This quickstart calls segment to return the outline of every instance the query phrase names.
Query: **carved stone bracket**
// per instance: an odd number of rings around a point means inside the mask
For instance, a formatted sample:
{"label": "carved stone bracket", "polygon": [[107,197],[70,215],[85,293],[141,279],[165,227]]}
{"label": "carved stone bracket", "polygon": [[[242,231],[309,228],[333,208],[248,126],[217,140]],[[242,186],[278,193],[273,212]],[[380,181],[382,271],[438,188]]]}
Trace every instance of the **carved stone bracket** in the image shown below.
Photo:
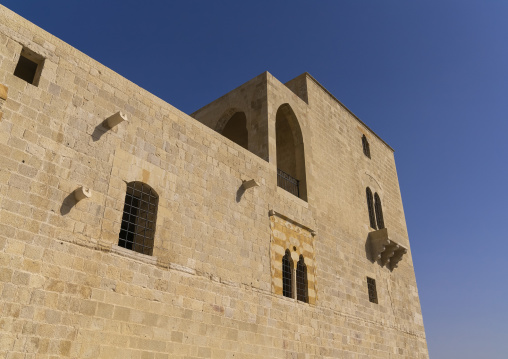
{"label": "carved stone bracket", "polygon": [[382,266],[387,266],[390,270],[394,270],[402,259],[403,255],[407,253],[407,249],[389,238],[387,229],[386,228],[371,232],[370,231],[368,238],[370,245],[370,250],[373,258],[372,259],[379,262]]}

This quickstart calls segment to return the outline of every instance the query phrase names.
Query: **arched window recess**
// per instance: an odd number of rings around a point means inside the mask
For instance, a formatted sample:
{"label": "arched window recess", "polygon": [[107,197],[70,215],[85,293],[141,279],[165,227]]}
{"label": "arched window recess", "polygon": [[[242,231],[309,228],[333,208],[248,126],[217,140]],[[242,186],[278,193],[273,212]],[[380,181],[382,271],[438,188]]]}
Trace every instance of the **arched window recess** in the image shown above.
{"label": "arched window recess", "polygon": [[306,201],[307,197],[306,174],[305,165],[304,146],[301,128],[295,115],[289,104],[282,104],[279,108],[276,114],[276,142],[277,174],[277,185],[285,190]]}
{"label": "arched window recess", "polygon": [[282,272],[283,292],[283,296],[293,298],[293,261],[289,249],[286,249],[285,254],[282,259]]}
{"label": "arched window recess", "polygon": [[362,143],[364,155],[370,159],[371,158],[370,151],[370,146],[368,141],[365,135],[363,135],[362,138]]}
{"label": "arched window recess", "polygon": [[121,226],[118,245],[125,248],[144,254],[153,255],[154,240],[158,205],[158,195],[150,186],[142,182],[129,182],[127,186]]}

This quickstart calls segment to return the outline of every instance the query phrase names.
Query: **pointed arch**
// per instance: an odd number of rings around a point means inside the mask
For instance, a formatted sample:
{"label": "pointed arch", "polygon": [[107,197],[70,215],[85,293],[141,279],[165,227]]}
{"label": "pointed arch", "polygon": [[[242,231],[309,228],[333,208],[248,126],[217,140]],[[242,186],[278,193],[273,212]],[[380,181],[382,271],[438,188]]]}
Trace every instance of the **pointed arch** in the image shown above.
{"label": "pointed arch", "polygon": [[376,214],[377,224],[378,229],[382,229],[385,228],[384,223],[381,201],[379,196],[376,192],[374,195],[375,205],[375,210]]}
{"label": "pointed arch", "polygon": [[221,128],[219,131],[222,135],[246,149],[248,149],[248,138],[247,119],[245,113],[242,111],[238,111],[231,115],[225,124],[221,124]]}
{"label": "pointed arch", "polygon": [[376,229],[376,223],[374,211],[374,205],[373,196],[372,192],[369,187],[366,188],[366,192],[368,211],[369,215],[370,227]]}
{"label": "pointed arch", "polygon": [[297,294],[297,300],[302,301],[308,303],[308,290],[307,271],[307,267],[304,261],[303,255],[300,255],[299,260],[297,264],[296,274]]}
{"label": "pointed arch", "polygon": [[283,296],[293,298],[293,280],[292,276],[293,272],[293,263],[289,249],[286,249],[285,254],[282,259],[282,270],[283,292]]}
{"label": "pointed arch", "polygon": [[283,188],[304,200],[307,200],[306,172],[305,167],[304,142],[300,126],[296,116],[290,105],[286,103],[279,107],[276,114],[276,144],[278,176],[278,185]]}
{"label": "pointed arch", "polygon": [[126,248],[143,254],[152,255],[153,251],[159,195],[150,186],[142,182],[133,181],[127,184],[122,220],[119,236],[118,246]]}

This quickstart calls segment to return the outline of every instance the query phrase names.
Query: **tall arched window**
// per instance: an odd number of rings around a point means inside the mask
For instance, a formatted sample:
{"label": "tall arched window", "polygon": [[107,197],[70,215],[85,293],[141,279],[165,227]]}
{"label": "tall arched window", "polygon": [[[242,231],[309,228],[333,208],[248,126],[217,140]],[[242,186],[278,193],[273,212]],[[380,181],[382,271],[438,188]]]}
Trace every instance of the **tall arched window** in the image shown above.
{"label": "tall arched window", "polygon": [[374,211],[374,205],[373,196],[371,191],[369,187],[367,187],[366,190],[367,203],[369,216],[370,223],[370,227],[376,229],[376,223]]}
{"label": "tall arched window", "polygon": [[306,175],[303,137],[299,123],[294,113],[289,104],[283,104],[278,109],[276,115],[276,152],[278,175],[277,182],[278,186],[298,197],[307,201]]}
{"label": "tall arched window", "polygon": [[385,229],[384,224],[382,209],[380,198],[376,192],[374,196],[375,202],[375,210],[376,214],[377,224],[378,229],[383,229],[384,227]]}
{"label": "tall arched window", "polygon": [[293,297],[292,283],[293,263],[289,249],[286,249],[285,254],[282,259],[282,269],[283,291],[283,296],[291,298]]}
{"label": "tall arched window", "polygon": [[363,151],[366,157],[371,158],[370,152],[370,148],[369,143],[365,135],[362,136],[362,141]]}
{"label": "tall arched window", "polygon": [[153,251],[158,203],[158,195],[151,187],[144,183],[140,182],[129,182],[127,186],[125,201],[118,245],[120,246],[143,254],[152,255]]}
{"label": "tall arched window", "polygon": [[300,255],[299,260],[297,264],[296,274],[297,294],[297,300],[302,301],[308,303],[308,296],[307,273],[307,268],[304,259],[303,255]]}

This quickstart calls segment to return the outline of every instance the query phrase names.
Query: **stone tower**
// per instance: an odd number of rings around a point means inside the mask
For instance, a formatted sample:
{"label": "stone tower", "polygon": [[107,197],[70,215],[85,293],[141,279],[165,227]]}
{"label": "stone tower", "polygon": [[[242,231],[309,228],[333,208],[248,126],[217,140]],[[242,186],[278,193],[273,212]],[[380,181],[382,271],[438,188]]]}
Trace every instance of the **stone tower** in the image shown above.
{"label": "stone tower", "polygon": [[429,358],[408,237],[392,148],[306,72],[285,84],[265,72],[189,116],[0,5],[0,318],[0,356],[10,358],[385,358]]}

